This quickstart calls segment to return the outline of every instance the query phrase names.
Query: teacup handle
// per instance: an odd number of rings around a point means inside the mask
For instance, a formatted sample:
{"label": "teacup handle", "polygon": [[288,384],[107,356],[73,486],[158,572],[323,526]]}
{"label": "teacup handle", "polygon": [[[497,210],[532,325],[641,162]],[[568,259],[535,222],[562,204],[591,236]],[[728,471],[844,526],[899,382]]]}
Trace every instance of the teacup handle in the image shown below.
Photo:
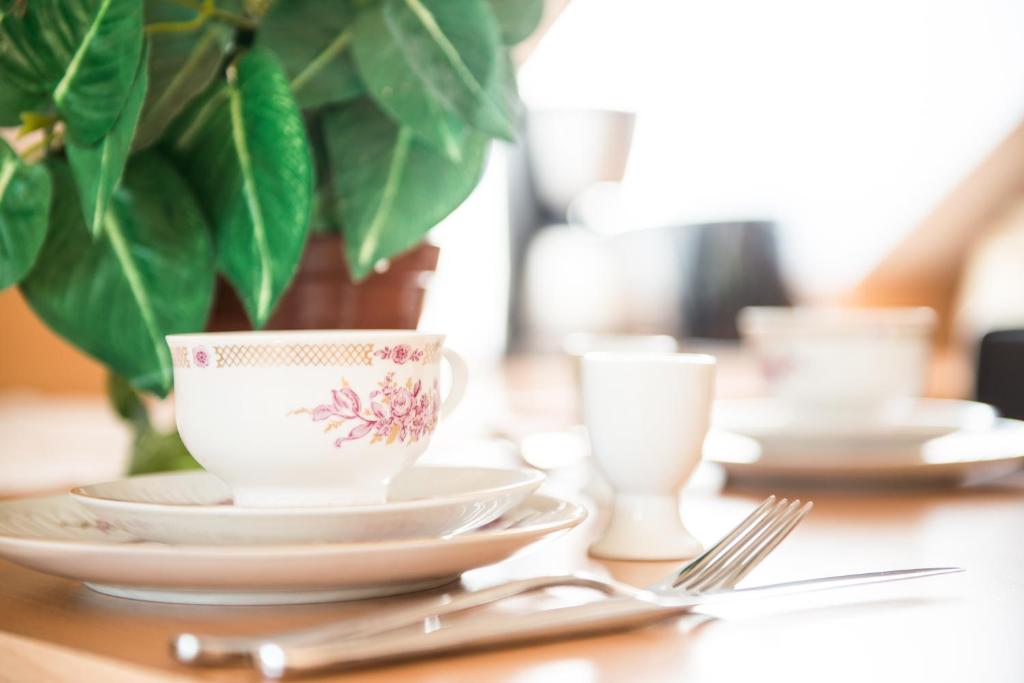
{"label": "teacup handle", "polygon": [[451,370],[451,385],[441,407],[440,416],[444,418],[451,414],[463,398],[468,380],[468,368],[463,358],[457,352],[445,347],[442,351],[443,357],[447,360]]}

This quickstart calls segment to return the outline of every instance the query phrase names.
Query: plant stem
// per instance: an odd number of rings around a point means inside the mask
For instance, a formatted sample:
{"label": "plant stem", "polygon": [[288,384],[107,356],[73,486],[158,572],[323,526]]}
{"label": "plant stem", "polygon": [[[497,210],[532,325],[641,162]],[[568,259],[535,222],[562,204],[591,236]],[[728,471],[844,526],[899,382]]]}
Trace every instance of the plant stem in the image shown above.
{"label": "plant stem", "polygon": [[221,10],[215,9],[213,12],[213,17],[218,20],[232,25],[238,28],[249,30],[255,29],[257,24],[256,22],[246,17]]}
{"label": "plant stem", "polygon": [[144,30],[148,34],[187,32],[198,29],[206,23],[211,15],[200,13],[194,18],[188,21],[176,22],[158,22],[145,25]]}
{"label": "plant stem", "polygon": [[50,128],[55,124],[58,118],[55,114],[27,111],[20,114],[22,123],[16,136],[21,137],[39,129]]}
{"label": "plant stem", "polygon": [[340,34],[290,82],[290,87],[293,92],[297,92],[328,63],[339,55],[346,49],[352,38],[352,30],[348,28]]}
{"label": "plant stem", "polygon": [[186,8],[195,10],[198,14],[191,20],[180,22],[159,22],[147,25],[145,29],[147,33],[184,32],[195,30],[201,27],[211,18],[231,25],[237,28],[250,30],[256,27],[256,23],[246,17],[218,9],[214,0],[203,0],[199,3],[195,0],[169,0],[173,3]]}
{"label": "plant stem", "polygon": [[[23,149],[20,153],[21,157],[27,161],[40,161],[46,157],[47,153],[51,148],[55,140],[59,141],[60,137],[55,130],[56,120],[45,127],[41,136],[34,142]],[[31,159],[31,157],[37,153],[39,158]]]}
{"label": "plant stem", "polygon": [[[44,151],[48,146],[48,141],[45,136],[41,136],[38,140],[21,150],[21,157],[27,161],[29,161],[31,156],[37,152]],[[44,153],[40,158],[45,155]]]}

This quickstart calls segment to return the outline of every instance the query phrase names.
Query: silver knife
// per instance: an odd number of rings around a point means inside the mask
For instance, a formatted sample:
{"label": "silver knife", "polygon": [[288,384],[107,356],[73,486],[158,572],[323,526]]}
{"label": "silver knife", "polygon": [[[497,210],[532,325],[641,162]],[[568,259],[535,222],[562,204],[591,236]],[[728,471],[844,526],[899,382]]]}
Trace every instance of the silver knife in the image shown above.
{"label": "silver knife", "polygon": [[335,667],[351,667],[477,648],[516,644],[545,639],[585,635],[643,625],[691,611],[696,606],[748,597],[767,597],[873,584],[960,572],[965,571],[958,566],[884,571],[809,579],[695,596],[682,594],[677,597],[652,594],[650,598],[611,598],[580,605],[488,619],[474,619],[441,626],[425,620],[426,627],[386,632],[359,638],[340,639],[312,644],[280,644],[268,642],[260,646],[255,663],[264,676],[271,678]]}

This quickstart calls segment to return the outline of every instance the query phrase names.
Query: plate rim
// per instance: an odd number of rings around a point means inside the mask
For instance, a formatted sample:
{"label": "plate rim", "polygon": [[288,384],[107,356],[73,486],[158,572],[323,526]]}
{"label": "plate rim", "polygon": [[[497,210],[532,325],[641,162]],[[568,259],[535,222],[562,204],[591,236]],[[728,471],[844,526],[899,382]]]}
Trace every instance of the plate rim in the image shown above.
{"label": "plate rim", "polygon": [[370,504],[299,507],[240,507],[233,505],[201,504],[178,504],[127,500],[94,495],[85,490],[92,487],[119,483],[142,478],[176,478],[217,477],[206,470],[195,470],[153,473],[131,476],[120,479],[74,487],[66,494],[85,507],[90,507],[115,510],[140,509],[153,513],[170,513],[183,515],[262,518],[267,517],[337,516],[372,515],[414,511],[472,502],[482,498],[511,493],[520,489],[532,487],[534,491],[544,483],[546,475],[538,469],[527,467],[466,467],[435,465],[414,465],[409,469],[428,470],[479,470],[519,474],[523,479],[502,485],[429,498]]}
{"label": "plate rim", "polygon": [[[303,557],[314,555],[349,555],[412,549],[420,549],[466,545],[536,536],[542,536],[579,526],[589,515],[587,508],[578,502],[550,494],[534,493],[514,509],[538,500],[553,509],[566,507],[563,517],[543,523],[505,529],[479,529],[458,535],[376,541],[344,542],[239,544],[174,544],[149,541],[105,542],[75,539],[31,538],[0,533],[0,547],[32,547],[81,553],[113,551],[160,556],[169,554],[196,557],[228,555],[255,559],[269,555]],[[68,493],[48,496],[23,498],[0,502],[0,513],[8,504],[29,502],[44,503],[55,503],[67,498]]]}
{"label": "plate rim", "polygon": [[[870,466],[852,467],[846,464],[831,467],[819,466],[808,466],[804,463],[787,462],[783,461],[773,462],[726,460],[715,458],[706,458],[707,462],[727,468],[746,468],[750,467],[770,468],[779,472],[810,472],[826,474],[831,473],[868,474],[875,472],[917,471],[919,472],[950,468],[960,468],[976,466],[1010,464],[1016,462],[1024,463],[1024,451],[1018,455],[987,459],[938,462],[902,462],[886,463],[872,462]],[[828,460],[827,456],[821,460]]]}
{"label": "plate rim", "polygon": [[[946,469],[1007,465],[1024,462],[1024,421],[1011,418],[998,417],[991,428],[969,433],[977,435],[996,433],[1006,430],[1013,430],[1021,432],[1021,446],[1016,454],[990,458],[979,458],[943,461],[911,461],[895,459],[889,462],[874,458],[860,465],[850,458],[838,459],[832,456],[812,457],[800,459],[772,458],[764,459],[764,455],[752,461],[722,459],[712,454],[701,459],[727,469],[734,468],[752,476],[811,476],[832,474],[850,476],[883,476],[888,473],[909,472],[920,473],[922,477],[934,472]],[[738,435],[756,442],[756,438]]]}
{"label": "plate rim", "polygon": [[[762,426],[749,431],[756,431],[758,435],[749,438],[761,438],[820,441],[835,438],[850,438],[877,439],[921,436],[930,427],[911,423],[894,424],[888,423],[838,425],[834,424],[809,425],[794,429],[792,425],[776,426]],[[711,424],[712,428],[748,436],[734,426],[715,419],[714,408],[720,404],[741,407],[745,404],[749,406],[766,406],[781,405],[785,402],[776,396],[748,396],[716,399],[713,404]],[[931,397],[916,397],[908,400],[916,406],[957,405],[964,409],[983,407],[991,411],[992,425],[981,431],[988,431],[1003,418],[997,409],[989,404],[970,399]],[[965,431],[961,428],[953,427],[948,432]]]}

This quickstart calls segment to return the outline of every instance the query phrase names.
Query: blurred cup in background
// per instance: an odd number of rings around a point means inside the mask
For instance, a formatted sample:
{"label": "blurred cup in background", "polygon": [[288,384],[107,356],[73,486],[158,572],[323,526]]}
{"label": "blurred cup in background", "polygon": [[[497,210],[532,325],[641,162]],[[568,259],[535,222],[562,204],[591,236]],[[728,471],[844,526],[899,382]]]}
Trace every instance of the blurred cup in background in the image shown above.
{"label": "blurred cup in background", "polygon": [[921,396],[925,382],[936,315],[931,308],[901,308],[747,307],[738,315],[738,327],[745,344],[752,350],[764,375],[771,395],[801,414],[801,419],[828,421],[869,421],[882,415],[893,402]]}

